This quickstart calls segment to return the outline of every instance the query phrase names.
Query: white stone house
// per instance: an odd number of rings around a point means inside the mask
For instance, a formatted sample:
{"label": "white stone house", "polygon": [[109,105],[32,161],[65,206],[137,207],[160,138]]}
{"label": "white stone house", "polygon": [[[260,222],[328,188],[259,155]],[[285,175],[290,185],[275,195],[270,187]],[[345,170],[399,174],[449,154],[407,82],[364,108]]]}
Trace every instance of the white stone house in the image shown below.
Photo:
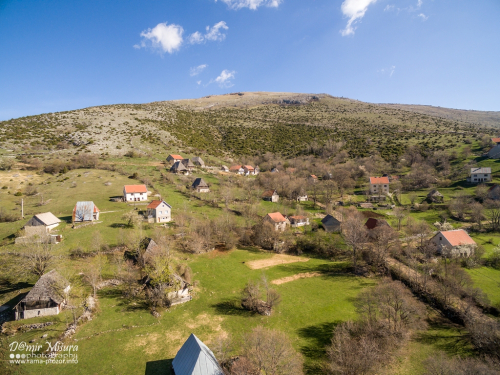
{"label": "white stone house", "polygon": [[466,231],[462,229],[457,230],[439,231],[430,241],[436,245],[438,253],[443,254],[445,251],[448,257],[468,257],[473,255],[474,251],[477,246],[476,242],[472,239]]}
{"label": "white stone house", "polygon": [[291,227],[301,227],[307,225],[309,225],[309,218],[306,217],[302,215],[297,215],[293,216],[289,216],[288,218]]}
{"label": "white stone house", "polygon": [[265,216],[263,220],[267,222],[271,223],[276,231],[284,231],[290,223],[288,219],[279,212],[274,212],[276,213],[270,213]]}
{"label": "white stone house", "polygon": [[35,215],[26,223],[24,228],[26,232],[29,232],[31,228],[36,228],[38,233],[38,227],[44,227],[46,233],[50,232],[53,229],[58,226],[61,222],[56,216],[49,212],[45,212],[47,213],[43,213]]}
{"label": "white stone house", "polygon": [[182,156],[175,154],[171,154],[166,158],[167,162],[171,162],[172,163],[178,161],[182,161],[184,158]]}
{"label": "white stone house", "polygon": [[153,200],[147,207],[147,216],[148,222],[161,223],[169,222],[172,220],[171,216],[171,212],[172,208],[169,204],[162,200]]}
{"label": "white stone house", "polygon": [[41,276],[41,277],[27,295],[18,303],[14,309],[15,315],[15,320],[25,319],[59,314],[66,302],[66,296],[70,289],[70,285],[68,281],[63,278],[57,271],[53,270]]}
{"label": "white stone house", "polygon": [[274,190],[269,190],[265,191],[262,195],[262,199],[265,201],[275,202],[273,203],[275,203],[279,201],[279,196],[276,190],[272,189]]}
{"label": "white stone house", "polygon": [[148,197],[147,191],[148,192],[146,185],[142,184],[144,185],[125,185],[123,191],[124,202],[143,201],[147,201]]}
{"label": "white stone house", "polygon": [[467,182],[475,184],[479,184],[485,182],[490,182],[492,179],[492,175],[490,166],[485,168],[471,168],[470,177],[467,178]]}
{"label": "white stone house", "polygon": [[389,193],[389,177],[370,177],[369,182],[369,188],[370,194],[379,195],[384,195],[388,193]]}
{"label": "white stone house", "polygon": [[244,168],[240,165],[234,165],[229,168],[229,170],[230,172],[235,173],[239,175],[244,175],[245,173]]}
{"label": "white stone house", "polygon": [[242,167],[244,171],[244,175],[246,176],[251,175],[255,175],[257,174],[254,167],[253,167],[249,165],[244,165]]}

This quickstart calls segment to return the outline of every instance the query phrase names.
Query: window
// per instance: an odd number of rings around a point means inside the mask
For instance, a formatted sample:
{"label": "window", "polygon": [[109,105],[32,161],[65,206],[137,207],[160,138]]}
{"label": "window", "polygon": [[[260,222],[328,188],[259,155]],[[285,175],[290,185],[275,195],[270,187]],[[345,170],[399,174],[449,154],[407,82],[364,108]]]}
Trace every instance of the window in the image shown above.
{"label": "window", "polygon": [[442,241],[442,237],[440,235],[439,240]]}

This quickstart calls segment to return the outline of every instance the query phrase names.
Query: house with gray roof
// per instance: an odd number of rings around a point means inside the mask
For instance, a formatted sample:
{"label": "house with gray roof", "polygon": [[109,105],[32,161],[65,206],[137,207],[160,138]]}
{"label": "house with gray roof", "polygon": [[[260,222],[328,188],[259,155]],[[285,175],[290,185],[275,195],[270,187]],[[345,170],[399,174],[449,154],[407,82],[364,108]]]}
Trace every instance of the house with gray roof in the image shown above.
{"label": "house with gray roof", "polygon": [[189,171],[181,161],[176,161],[172,166],[170,169],[170,172],[178,174],[176,173],[187,175],[189,174]]}
{"label": "house with gray roof", "polygon": [[213,353],[206,345],[193,334],[191,334],[178,352],[173,361],[172,365],[175,375],[225,375]]}
{"label": "house with gray roof", "polygon": [[343,215],[338,212],[334,212],[331,214],[329,214],[324,217],[321,221],[322,225],[326,232],[332,233],[341,231],[342,216]]}
{"label": "house with gray roof", "polygon": [[192,163],[196,166],[204,168],[205,166],[205,164],[201,157],[200,157],[197,156],[192,158]]}
{"label": "house with gray roof", "polygon": [[18,303],[14,309],[15,315],[15,320],[25,319],[42,316],[55,315],[59,314],[66,302],[66,296],[70,289],[70,285],[68,281],[61,276],[57,271],[53,270],[41,276],[27,295]]}
{"label": "house with gray roof", "polygon": [[492,181],[491,167],[486,167],[484,168],[471,168],[470,177],[467,178],[467,182],[475,184],[478,184]]}
{"label": "house with gray roof", "polygon": [[32,217],[25,225],[25,230],[28,231],[34,227],[39,228],[44,227],[46,232],[49,232],[60,224],[62,221],[50,212],[45,213],[37,214]]}
{"label": "house with gray roof", "polygon": [[100,210],[98,208],[92,201],[81,201],[76,203],[75,208],[74,206],[72,217],[73,223],[79,222],[94,221],[99,219]]}
{"label": "house with gray roof", "polygon": [[196,190],[196,192],[202,193],[206,193],[210,192],[209,186],[203,178],[196,178],[192,185],[192,189]]}

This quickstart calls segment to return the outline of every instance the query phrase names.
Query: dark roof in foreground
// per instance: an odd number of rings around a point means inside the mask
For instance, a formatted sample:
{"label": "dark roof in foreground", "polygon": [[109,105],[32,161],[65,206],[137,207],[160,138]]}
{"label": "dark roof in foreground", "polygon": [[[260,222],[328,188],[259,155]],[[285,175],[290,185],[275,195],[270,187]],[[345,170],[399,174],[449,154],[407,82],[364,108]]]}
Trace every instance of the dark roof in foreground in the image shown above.
{"label": "dark roof in foreground", "polygon": [[41,276],[34,286],[26,296],[23,301],[30,302],[34,302],[39,300],[44,301],[51,300],[59,304],[64,300],[63,291],[70,283],[62,277],[56,270],[52,270],[42,276]]}
{"label": "dark roof in foreground", "polygon": [[193,334],[191,334],[179,351],[173,361],[172,365],[176,375],[224,375],[212,351],[200,340]]}

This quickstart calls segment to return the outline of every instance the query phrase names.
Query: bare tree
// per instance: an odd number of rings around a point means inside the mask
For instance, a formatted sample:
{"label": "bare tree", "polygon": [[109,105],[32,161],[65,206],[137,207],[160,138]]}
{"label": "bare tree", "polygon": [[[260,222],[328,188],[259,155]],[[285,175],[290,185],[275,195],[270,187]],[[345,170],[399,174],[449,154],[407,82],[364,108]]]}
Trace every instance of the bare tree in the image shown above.
{"label": "bare tree", "polygon": [[26,273],[40,277],[51,267],[54,265],[55,259],[52,253],[51,245],[47,243],[39,242],[35,242],[27,245],[22,255],[22,268]]}
{"label": "bare tree", "polygon": [[398,226],[398,231],[401,230],[401,224],[407,215],[407,213],[404,209],[403,207],[395,207],[393,211],[394,215],[397,220]]}
{"label": "bare tree", "polygon": [[350,249],[352,253],[353,257],[353,262],[354,272],[357,273],[357,258],[367,239],[367,230],[363,222],[360,214],[356,211],[351,211],[346,217],[342,223],[342,235],[346,244]]}

